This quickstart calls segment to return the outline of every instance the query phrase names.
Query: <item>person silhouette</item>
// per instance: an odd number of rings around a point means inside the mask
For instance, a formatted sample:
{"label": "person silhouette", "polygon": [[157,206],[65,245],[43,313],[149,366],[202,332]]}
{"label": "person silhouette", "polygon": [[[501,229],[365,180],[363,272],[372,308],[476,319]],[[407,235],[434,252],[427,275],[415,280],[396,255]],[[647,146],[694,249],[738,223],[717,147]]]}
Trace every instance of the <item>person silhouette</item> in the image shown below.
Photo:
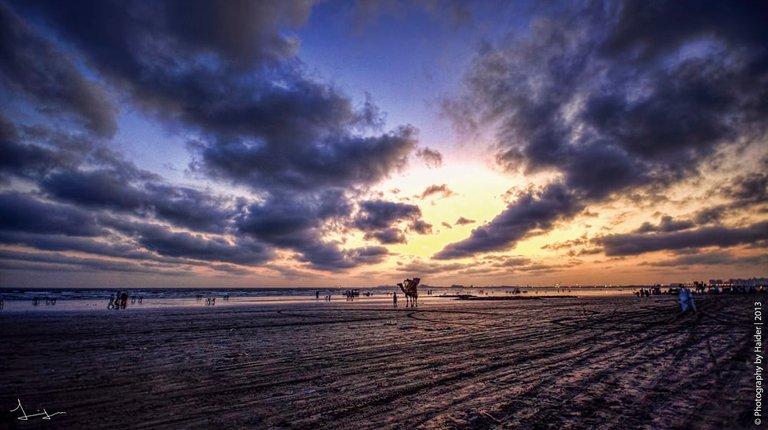
{"label": "person silhouette", "polygon": [[681,286],[678,295],[679,300],[681,309],[681,313],[684,313],[691,309],[693,313],[696,313],[696,307],[693,298],[691,290],[685,286]]}

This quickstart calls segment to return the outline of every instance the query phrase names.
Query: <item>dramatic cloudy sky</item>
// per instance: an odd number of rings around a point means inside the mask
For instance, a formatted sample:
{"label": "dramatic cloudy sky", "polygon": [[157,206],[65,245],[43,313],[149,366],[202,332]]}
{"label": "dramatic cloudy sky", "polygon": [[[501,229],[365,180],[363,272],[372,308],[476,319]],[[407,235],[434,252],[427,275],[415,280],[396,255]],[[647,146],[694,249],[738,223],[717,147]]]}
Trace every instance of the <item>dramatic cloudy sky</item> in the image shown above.
{"label": "dramatic cloudy sky", "polygon": [[418,275],[428,284],[629,284],[768,275],[768,6],[760,0],[741,1],[471,2],[445,0],[316,1],[8,1],[0,3],[0,287],[261,286],[374,286]]}

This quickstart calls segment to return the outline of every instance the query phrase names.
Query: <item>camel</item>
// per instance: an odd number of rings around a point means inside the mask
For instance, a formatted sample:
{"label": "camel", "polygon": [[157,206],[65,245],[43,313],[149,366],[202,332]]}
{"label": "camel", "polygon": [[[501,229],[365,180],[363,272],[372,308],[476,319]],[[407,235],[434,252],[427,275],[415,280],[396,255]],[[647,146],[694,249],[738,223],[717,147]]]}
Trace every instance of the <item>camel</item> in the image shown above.
{"label": "camel", "polygon": [[406,298],[406,306],[407,308],[410,302],[411,307],[417,306],[418,295],[418,291],[417,286],[420,282],[420,278],[414,278],[412,279],[407,279],[402,283],[397,284],[403,292]]}

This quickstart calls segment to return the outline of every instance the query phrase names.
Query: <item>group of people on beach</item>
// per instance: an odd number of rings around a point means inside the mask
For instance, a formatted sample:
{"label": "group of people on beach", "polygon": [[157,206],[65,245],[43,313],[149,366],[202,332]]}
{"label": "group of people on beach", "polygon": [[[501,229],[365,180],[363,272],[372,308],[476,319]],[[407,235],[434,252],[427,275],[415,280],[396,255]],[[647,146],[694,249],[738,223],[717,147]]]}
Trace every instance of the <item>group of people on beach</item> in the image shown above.
{"label": "group of people on beach", "polygon": [[117,293],[117,295],[111,295],[109,303],[107,307],[109,310],[113,310],[126,309],[129,296],[127,291],[122,291]]}
{"label": "group of people on beach", "polygon": [[46,305],[55,305],[57,301],[57,299],[55,298],[45,297],[41,299],[40,297],[33,297],[32,302],[33,306],[38,306],[43,300]]}
{"label": "group of people on beach", "polygon": [[[205,297],[205,306],[214,306],[216,303],[216,297],[212,296],[208,297]],[[196,297],[196,301],[198,302],[202,302],[204,297],[202,294],[197,294]],[[229,300],[229,294],[225,294],[222,298],[225,302]]]}
{"label": "group of people on beach", "polygon": [[[685,313],[689,310],[696,314],[696,308],[693,296],[693,292],[687,287],[683,285],[676,289],[669,288],[665,294],[677,294],[677,295],[681,309],[681,313]],[[652,295],[659,295],[663,294],[659,285],[652,288],[641,288],[634,293],[638,297],[649,297]]]}

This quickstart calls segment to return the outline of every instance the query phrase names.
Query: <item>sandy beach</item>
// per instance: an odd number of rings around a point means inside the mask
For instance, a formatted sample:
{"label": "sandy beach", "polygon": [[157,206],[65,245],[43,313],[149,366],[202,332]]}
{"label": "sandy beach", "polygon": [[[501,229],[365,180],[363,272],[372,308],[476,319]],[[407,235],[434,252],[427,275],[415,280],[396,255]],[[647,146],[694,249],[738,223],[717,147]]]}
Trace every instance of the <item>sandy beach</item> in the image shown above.
{"label": "sandy beach", "polygon": [[[640,299],[633,297],[590,297],[511,301],[482,301],[434,300],[415,309],[357,302],[161,309],[109,312],[0,312],[0,400],[3,428],[298,428],[302,429],[597,428],[751,428],[754,403],[753,303],[759,296],[714,296],[697,298],[699,313],[680,316],[674,296]],[[9,412],[20,401],[26,411],[66,412],[45,421],[38,416],[19,422],[19,412]]]}

